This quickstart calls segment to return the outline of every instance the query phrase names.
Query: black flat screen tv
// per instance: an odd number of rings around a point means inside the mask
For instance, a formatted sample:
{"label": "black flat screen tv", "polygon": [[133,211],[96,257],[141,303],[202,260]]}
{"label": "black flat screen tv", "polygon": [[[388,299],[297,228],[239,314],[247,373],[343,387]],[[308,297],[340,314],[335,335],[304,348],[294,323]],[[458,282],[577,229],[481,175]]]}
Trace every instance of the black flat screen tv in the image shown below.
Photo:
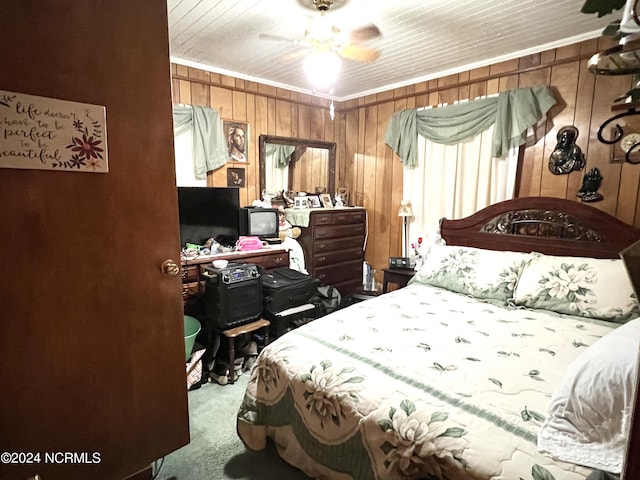
{"label": "black flat screen tv", "polygon": [[180,228],[180,240],[183,247],[188,243],[202,245],[210,238],[225,246],[230,246],[235,244],[239,236],[239,211],[240,207],[239,192],[238,188],[208,187],[178,187],[179,218]]}

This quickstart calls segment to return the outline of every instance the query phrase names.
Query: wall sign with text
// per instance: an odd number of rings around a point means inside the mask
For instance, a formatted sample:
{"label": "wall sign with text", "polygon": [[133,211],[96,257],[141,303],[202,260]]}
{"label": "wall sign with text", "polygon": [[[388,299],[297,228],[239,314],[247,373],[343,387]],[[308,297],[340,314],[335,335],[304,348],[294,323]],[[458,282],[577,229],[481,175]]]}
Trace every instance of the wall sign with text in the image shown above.
{"label": "wall sign with text", "polygon": [[106,133],[106,110],[104,106],[93,105],[0,90],[0,168],[55,170],[96,173],[108,173],[108,163]]}

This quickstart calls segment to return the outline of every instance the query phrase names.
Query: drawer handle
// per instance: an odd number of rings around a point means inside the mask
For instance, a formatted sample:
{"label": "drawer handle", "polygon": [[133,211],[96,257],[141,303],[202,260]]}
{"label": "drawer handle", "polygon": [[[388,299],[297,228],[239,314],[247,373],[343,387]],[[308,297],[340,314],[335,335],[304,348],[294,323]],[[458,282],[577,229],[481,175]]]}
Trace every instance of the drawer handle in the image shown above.
{"label": "drawer handle", "polygon": [[326,233],[328,233],[324,230],[318,230],[318,237],[322,237],[326,236]]}
{"label": "drawer handle", "polygon": [[324,222],[328,222],[330,219],[330,217],[326,216],[322,216],[320,219],[320,221],[324,223]]}
{"label": "drawer handle", "polygon": [[319,256],[318,259],[319,262],[324,262],[326,260],[326,256]]}
{"label": "drawer handle", "polygon": [[326,244],[325,243],[322,243],[318,244],[319,249],[325,250],[324,249],[326,248]]}
{"label": "drawer handle", "polygon": [[340,222],[344,222],[346,218],[346,216],[344,215],[340,215],[337,217]]}
{"label": "drawer handle", "polygon": [[323,274],[319,274],[318,277],[319,279],[323,280],[326,276],[326,274],[322,273]]}
{"label": "drawer handle", "polygon": [[274,259],[275,264],[276,263],[279,264],[283,262],[284,261],[283,257],[279,256]]}

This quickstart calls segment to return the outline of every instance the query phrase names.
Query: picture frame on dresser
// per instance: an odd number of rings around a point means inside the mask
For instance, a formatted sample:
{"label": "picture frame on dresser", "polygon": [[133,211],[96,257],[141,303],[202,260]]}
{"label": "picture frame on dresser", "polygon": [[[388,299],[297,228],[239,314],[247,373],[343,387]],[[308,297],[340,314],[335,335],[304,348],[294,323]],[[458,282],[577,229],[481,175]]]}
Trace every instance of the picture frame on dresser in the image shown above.
{"label": "picture frame on dresser", "polygon": [[322,206],[318,195],[310,195],[306,198],[308,198],[308,204],[309,208],[319,208]]}
{"label": "picture frame on dresser", "polygon": [[336,196],[339,196],[342,201],[344,206],[349,206],[350,204],[349,193],[349,188],[347,187],[338,187],[336,191]]}
{"label": "picture frame on dresser", "polygon": [[333,204],[331,199],[331,195],[326,193],[320,195],[320,199],[322,203],[323,208],[333,208]]}

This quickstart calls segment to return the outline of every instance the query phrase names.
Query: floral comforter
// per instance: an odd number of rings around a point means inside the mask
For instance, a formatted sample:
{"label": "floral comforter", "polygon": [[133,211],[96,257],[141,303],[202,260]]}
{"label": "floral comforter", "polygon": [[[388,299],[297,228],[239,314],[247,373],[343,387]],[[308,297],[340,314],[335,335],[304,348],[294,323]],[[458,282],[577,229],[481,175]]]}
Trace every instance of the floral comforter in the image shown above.
{"label": "floral comforter", "polygon": [[349,479],[448,479],[569,480],[585,478],[591,471],[580,466],[557,462],[537,452],[537,431],[545,417],[551,393],[568,363],[597,339],[610,331],[613,325],[536,310],[508,308],[487,304],[453,292],[415,283],[404,288],[345,308],[290,332],[271,343],[261,353],[255,365],[237,418],[238,433],[249,449],[262,450],[268,437],[274,440],[282,457],[314,478]]}

